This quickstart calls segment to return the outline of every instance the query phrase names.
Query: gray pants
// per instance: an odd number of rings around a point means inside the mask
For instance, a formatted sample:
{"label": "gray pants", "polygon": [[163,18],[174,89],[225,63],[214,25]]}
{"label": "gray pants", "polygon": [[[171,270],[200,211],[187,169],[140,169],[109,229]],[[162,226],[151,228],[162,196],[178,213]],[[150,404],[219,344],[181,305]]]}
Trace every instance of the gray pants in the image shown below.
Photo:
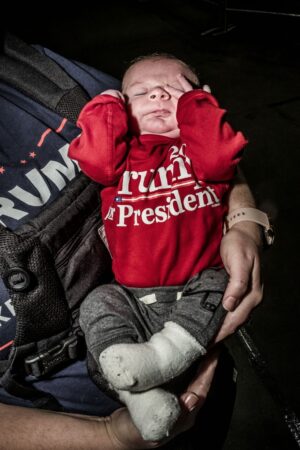
{"label": "gray pants", "polygon": [[228,278],[224,269],[216,269],[210,268],[194,276],[183,286],[175,286],[147,288],[136,288],[126,287],[115,283],[99,286],[90,293],[81,305],[80,314],[80,324],[85,334],[88,348],[95,360],[98,361],[100,353],[109,346],[120,343],[140,343],[149,340],[152,335],[162,329],[165,322],[170,321],[174,322],[186,329],[205,349],[220,327],[226,312],[221,303],[222,297],[227,284]]}

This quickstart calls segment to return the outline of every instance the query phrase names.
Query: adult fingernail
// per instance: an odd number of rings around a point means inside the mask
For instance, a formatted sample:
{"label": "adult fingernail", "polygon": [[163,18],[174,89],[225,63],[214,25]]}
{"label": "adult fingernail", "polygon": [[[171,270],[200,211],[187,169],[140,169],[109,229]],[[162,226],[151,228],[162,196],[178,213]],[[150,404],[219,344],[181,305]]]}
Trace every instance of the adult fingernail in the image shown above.
{"label": "adult fingernail", "polygon": [[189,412],[193,411],[196,407],[198,403],[199,398],[194,395],[195,394],[190,394],[184,399],[184,403]]}
{"label": "adult fingernail", "polygon": [[234,310],[236,307],[238,303],[238,300],[234,297],[231,296],[224,299],[223,305],[226,310],[230,312]]}

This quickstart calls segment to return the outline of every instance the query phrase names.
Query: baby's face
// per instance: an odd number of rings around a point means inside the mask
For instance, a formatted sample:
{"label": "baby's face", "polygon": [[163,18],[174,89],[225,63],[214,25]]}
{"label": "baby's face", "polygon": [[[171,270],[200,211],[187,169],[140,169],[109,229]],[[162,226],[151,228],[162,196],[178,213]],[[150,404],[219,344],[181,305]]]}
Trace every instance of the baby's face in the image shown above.
{"label": "baby's face", "polygon": [[132,127],[134,132],[138,134],[156,134],[174,138],[179,136],[179,132],[176,115],[178,99],[178,95],[174,95],[174,89],[169,89],[168,85],[180,91],[182,88],[177,76],[181,74],[187,78],[191,79],[191,74],[190,70],[178,61],[169,59],[153,59],[139,62],[135,64],[127,71],[123,80],[123,93],[126,99]]}

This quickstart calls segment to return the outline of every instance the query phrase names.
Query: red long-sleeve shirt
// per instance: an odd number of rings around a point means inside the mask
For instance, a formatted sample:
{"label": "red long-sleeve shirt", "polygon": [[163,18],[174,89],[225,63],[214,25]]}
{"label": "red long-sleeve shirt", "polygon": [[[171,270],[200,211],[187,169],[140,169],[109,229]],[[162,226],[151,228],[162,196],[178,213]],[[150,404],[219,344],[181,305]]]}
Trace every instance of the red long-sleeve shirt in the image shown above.
{"label": "red long-sleeve shirt", "polygon": [[78,161],[81,168],[88,176],[104,186],[101,192],[103,221],[113,261],[113,269],[116,280],[123,285],[140,287],[182,285],[191,277],[205,268],[222,265],[219,249],[226,206],[222,200],[228,189],[246,141],[240,132],[236,133],[224,119],[225,111],[219,107],[213,96],[201,90],[194,90],[183,95],[178,102],[177,115],[180,137],[172,138],[149,134],[129,138],[125,105],[122,100],[108,95],[98,95],[84,107],[79,117],[78,125],[83,131],[70,145],[69,156]]}

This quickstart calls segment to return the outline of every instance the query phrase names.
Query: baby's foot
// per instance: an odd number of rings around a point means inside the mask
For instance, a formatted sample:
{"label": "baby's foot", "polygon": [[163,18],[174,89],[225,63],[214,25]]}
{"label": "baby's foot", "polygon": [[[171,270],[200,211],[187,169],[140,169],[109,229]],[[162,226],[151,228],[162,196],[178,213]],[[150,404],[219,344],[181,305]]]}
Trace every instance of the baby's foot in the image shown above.
{"label": "baby's foot", "polygon": [[156,388],[143,392],[117,391],[121,400],[126,404],[133,421],[144,439],[154,441],[160,440],[168,436],[180,414],[181,410],[176,396],[160,388]]}
{"label": "baby's foot", "polygon": [[185,329],[173,322],[167,322],[163,330],[153,335],[148,342],[140,344],[118,344],[110,346],[101,353],[99,359],[100,365],[104,375],[114,388],[135,391],[142,391],[166,383],[186,370],[198,357],[206,352],[204,348]]}

